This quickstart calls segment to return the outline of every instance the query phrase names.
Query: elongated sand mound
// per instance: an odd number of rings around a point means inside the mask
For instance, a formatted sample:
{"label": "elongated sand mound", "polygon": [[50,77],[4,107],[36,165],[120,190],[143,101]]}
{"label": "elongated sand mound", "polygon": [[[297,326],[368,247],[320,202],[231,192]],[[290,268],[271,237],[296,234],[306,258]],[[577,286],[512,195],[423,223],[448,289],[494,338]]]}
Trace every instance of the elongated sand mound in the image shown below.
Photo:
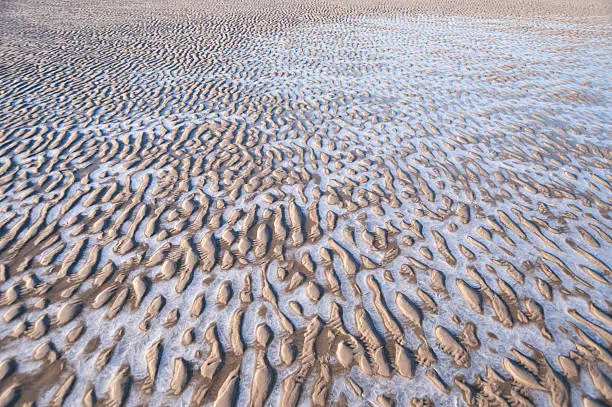
{"label": "elongated sand mound", "polygon": [[298,0],[104,2],[0,1],[0,406],[176,406],[555,406],[604,406],[612,404],[612,260],[611,25],[609,2],[533,0],[502,1]]}

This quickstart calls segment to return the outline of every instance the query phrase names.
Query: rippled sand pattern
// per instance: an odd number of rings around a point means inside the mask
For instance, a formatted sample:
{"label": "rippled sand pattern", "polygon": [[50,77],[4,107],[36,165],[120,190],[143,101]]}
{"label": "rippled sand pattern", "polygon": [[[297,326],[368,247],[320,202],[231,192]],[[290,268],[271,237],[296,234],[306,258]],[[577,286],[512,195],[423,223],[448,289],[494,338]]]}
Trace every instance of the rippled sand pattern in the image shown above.
{"label": "rippled sand pattern", "polygon": [[101,406],[141,405],[288,406],[603,406],[612,404],[611,171],[612,26],[608,16],[569,15],[534,0],[533,15],[482,16],[459,8],[482,10],[469,1],[445,2],[431,14],[424,3],[379,2],[366,8],[354,1],[303,5],[289,1],[263,3],[220,1],[214,8],[142,2],[123,6],[1,2],[0,89],[0,405]]}

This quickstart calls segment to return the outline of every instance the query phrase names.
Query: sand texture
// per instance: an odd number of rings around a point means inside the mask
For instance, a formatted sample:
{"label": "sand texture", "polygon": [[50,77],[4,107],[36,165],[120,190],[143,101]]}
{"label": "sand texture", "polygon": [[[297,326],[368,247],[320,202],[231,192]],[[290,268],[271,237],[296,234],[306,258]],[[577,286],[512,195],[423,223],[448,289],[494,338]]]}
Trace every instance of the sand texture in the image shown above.
{"label": "sand texture", "polygon": [[612,405],[612,138],[612,21],[609,1],[535,0],[347,0],[92,1],[2,0],[0,4],[0,406],[360,406],[591,407]]}

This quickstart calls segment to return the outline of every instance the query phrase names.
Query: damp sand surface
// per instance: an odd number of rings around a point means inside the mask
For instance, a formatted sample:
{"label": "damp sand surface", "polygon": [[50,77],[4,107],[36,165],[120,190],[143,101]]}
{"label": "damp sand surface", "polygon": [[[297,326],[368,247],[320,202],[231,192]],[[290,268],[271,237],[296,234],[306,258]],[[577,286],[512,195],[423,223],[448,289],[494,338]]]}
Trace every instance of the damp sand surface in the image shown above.
{"label": "damp sand surface", "polygon": [[610,11],[608,2],[561,0],[474,1],[466,0],[205,1],[73,2],[1,1],[0,11],[0,405],[381,406],[603,406],[612,404],[612,312],[611,308],[612,206]]}

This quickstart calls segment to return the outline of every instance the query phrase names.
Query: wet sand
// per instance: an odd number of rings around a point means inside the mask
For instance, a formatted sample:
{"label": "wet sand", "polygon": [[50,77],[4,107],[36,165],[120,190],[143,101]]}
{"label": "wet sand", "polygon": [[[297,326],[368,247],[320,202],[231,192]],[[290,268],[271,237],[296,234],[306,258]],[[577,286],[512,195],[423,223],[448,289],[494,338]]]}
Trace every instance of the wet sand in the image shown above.
{"label": "wet sand", "polygon": [[92,2],[2,1],[0,7],[0,405],[367,406],[602,406],[612,404],[611,228],[610,8],[606,1],[526,1],[262,1],[91,3]]}

